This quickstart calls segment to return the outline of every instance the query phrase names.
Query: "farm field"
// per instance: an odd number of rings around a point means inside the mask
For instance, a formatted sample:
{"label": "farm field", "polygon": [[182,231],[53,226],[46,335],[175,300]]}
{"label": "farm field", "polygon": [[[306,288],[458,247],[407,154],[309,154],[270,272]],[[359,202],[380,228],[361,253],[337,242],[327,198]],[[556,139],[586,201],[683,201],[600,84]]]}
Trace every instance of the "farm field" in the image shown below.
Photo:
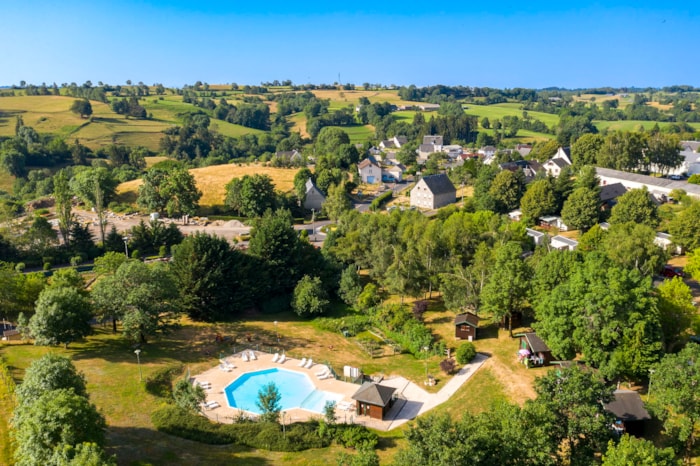
{"label": "farm field", "polygon": [[[653,128],[657,123],[653,121],[627,120],[617,121],[604,121],[594,120],[593,122],[596,127],[601,131],[608,129],[609,130],[637,131],[641,126],[646,130]],[[700,129],[700,123],[687,123],[695,129]],[[659,122],[658,125],[662,128],[671,124],[666,122]]]}
{"label": "farm field", "polygon": [[[466,107],[465,112],[469,115],[474,115],[480,118],[486,117],[490,119],[500,119],[506,116],[516,116],[522,119],[523,115],[522,105],[518,103],[502,103],[491,105],[483,105],[465,104]],[[527,111],[527,114],[533,118],[541,121],[550,127],[558,124],[560,118],[556,115],[547,113],[532,111]]]}
{"label": "farm field", "polygon": [[[190,170],[194,177],[198,187],[203,193],[200,203],[200,208],[205,212],[209,212],[214,206],[223,206],[225,195],[225,185],[234,178],[246,175],[265,174],[270,176],[277,190],[287,193],[293,189],[293,179],[298,169],[291,169],[268,167],[256,164],[225,164],[193,169]],[[143,181],[138,179],[120,184],[117,188],[118,199],[123,202],[135,202],[138,192],[138,187]]]}
{"label": "farm field", "polygon": [[360,144],[364,143],[368,140],[373,139],[375,135],[375,128],[371,125],[358,125],[349,127],[345,126],[341,127],[336,127],[347,133],[350,139],[350,143],[355,144]]}

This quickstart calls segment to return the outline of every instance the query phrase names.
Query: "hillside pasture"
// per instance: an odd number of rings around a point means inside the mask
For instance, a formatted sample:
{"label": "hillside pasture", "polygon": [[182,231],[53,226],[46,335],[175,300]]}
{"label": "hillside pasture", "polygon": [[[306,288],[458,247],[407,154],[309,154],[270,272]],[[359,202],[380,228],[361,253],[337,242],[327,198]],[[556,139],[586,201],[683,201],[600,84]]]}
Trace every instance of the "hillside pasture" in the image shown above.
{"label": "hillside pasture", "polygon": [[[224,186],[234,178],[239,178],[245,175],[264,174],[269,175],[277,191],[288,192],[293,190],[293,180],[297,170],[291,169],[269,167],[258,164],[232,164],[210,166],[190,170],[194,177],[197,185],[203,194],[200,200],[200,208],[203,213],[208,213],[214,208],[223,206],[226,193]],[[137,198],[138,188],[142,183],[141,178],[120,184],[117,188],[118,199],[122,202],[132,202]]]}
{"label": "hillside pasture", "polygon": [[[482,105],[466,104],[465,112],[469,115],[473,115],[481,118],[486,117],[490,119],[501,119],[505,116],[516,116],[521,119],[523,118],[523,112],[522,105],[518,103],[502,103],[491,105]],[[528,116],[541,121],[550,127],[557,125],[560,119],[557,115],[541,112],[531,111],[527,111]]]}
{"label": "hillside pasture", "polygon": [[[650,130],[658,123],[654,121],[628,120],[614,121],[606,121],[594,120],[593,122],[599,131],[609,130],[614,131],[614,130],[629,131],[637,131],[642,127],[646,130]],[[672,124],[667,122],[658,122],[659,128],[663,128]],[[700,123],[687,123],[696,130],[700,129]]]}

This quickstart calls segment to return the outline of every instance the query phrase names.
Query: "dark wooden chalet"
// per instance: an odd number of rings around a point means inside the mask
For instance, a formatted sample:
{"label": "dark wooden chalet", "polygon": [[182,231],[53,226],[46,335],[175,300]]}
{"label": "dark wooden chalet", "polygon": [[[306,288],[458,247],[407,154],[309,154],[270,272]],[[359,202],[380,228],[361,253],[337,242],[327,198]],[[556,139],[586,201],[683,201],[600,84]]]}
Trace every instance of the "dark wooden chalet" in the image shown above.
{"label": "dark wooden chalet", "polygon": [[479,317],[475,314],[469,312],[457,315],[455,318],[455,337],[458,338],[470,341],[476,340],[477,336],[477,330],[479,322]]}
{"label": "dark wooden chalet", "polygon": [[640,396],[636,391],[618,389],[613,394],[614,398],[611,402],[605,405],[605,409],[613,414],[617,418],[612,427],[619,434],[626,432],[632,435],[639,436],[644,433],[645,421],[652,419],[645,408]]}
{"label": "dark wooden chalet", "polygon": [[551,351],[541,338],[540,338],[533,332],[518,335],[520,338],[520,350],[527,350],[530,352],[527,356],[529,365],[541,366],[545,365],[549,365],[553,358]]}
{"label": "dark wooden chalet", "polygon": [[357,415],[366,415],[374,419],[382,420],[393,404],[395,388],[381,385],[373,382],[365,382],[351,398],[357,401],[356,405]]}

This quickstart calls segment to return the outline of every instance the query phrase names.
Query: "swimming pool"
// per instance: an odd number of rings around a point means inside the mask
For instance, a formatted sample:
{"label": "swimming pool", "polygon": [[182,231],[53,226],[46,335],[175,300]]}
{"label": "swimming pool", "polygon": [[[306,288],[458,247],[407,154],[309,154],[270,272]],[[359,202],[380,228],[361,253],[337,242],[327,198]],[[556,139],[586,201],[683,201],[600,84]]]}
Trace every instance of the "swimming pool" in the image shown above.
{"label": "swimming pool", "polygon": [[227,386],[224,390],[229,406],[258,414],[262,414],[256,403],[258,399],[258,394],[261,388],[271,382],[275,383],[280,393],[280,403],[282,411],[293,408],[300,408],[322,414],[326,401],[342,401],[342,395],[317,389],[306,374],[299,372],[276,368],[272,368],[243,374]]}

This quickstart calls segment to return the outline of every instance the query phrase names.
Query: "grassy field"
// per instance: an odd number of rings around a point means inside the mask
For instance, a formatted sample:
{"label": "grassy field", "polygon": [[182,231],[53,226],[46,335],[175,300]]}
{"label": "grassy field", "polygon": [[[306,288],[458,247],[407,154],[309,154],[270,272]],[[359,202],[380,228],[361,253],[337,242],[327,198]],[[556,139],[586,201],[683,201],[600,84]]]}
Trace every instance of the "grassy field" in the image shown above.
{"label": "grassy field", "polygon": [[371,125],[358,125],[349,127],[345,126],[341,127],[336,127],[347,133],[349,137],[352,144],[361,144],[375,137],[375,128]]}
{"label": "grassy field", "polygon": [[[490,119],[501,119],[505,116],[516,116],[522,119],[523,115],[522,105],[518,103],[503,103],[491,105],[481,105],[467,104],[465,112],[470,115],[474,115],[480,118],[486,117]],[[532,111],[527,111],[528,116],[541,121],[550,127],[558,124],[559,118],[557,115],[547,113]]]}
{"label": "grassy field", "polygon": [[[604,121],[594,120],[595,125],[600,131],[607,130],[637,131],[642,127],[646,130],[653,128],[657,123],[653,121],[626,120],[620,121]],[[700,123],[687,123],[695,129],[700,129]],[[657,124],[662,128],[671,124],[672,123],[660,122]]]}
{"label": "grassy field", "polygon": [[[297,170],[291,169],[268,167],[256,164],[226,164],[194,169],[190,170],[194,177],[198,187],[203,193],[200,203],[201,210],[206,213],[216,206],[223,206],[225,195],[225,185],[234,178],[246,175],[261,174],[270,175],[277,191],[288,192],[293,189],[293,180]],[[138,187],[142,182],[141,178],[120,184],[117,188],[118,197],[121,202],[134,202],[138,193]]]}

